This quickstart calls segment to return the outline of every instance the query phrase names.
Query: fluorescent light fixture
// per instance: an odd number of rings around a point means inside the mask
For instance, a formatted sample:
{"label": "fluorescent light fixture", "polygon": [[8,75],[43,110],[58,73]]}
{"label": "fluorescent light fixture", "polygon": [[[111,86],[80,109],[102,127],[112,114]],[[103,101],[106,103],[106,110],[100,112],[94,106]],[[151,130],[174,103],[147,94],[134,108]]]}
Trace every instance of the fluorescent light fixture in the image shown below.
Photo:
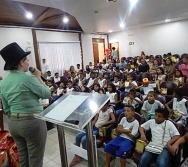
{"label": "fluorescent light fixture", "polygon": [[171,20],[170,19],[166,19],[165,22],[170,22]]}
{"label": "fluorescent light fixture", "polygon": [[111,33],[114,31],[112,30],[107,31],[110,33]]}
{"label": "fluorescent light fixture", "polygon": [[120,27],[123,28],[125,27],[125,24],[124,23],[120,23]]}
{"label": "fluorescent light fixture", "polygon": [[63,20],[64,23],[66,23],[70,20],[66,17],[64,17]]}
{"label": "fluorescent light fixture", "polygon": [[134,5],[140,0],[129,0],[132,5]]}
{"label": "fluorescent light fixture", "polygon": [[32,19],[33,15],[31,12],[27,12],[29,13],[26,13],[26,18],[31,19]]}

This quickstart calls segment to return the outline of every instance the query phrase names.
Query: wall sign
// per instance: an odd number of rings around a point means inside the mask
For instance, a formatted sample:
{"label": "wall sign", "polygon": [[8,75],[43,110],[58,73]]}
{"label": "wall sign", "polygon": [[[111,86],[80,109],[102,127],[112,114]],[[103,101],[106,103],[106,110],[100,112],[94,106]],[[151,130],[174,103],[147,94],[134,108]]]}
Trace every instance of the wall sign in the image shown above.
{"label": "wall sign", "polygon": [[129,45],[134,45],[134,42],[129,42]]}

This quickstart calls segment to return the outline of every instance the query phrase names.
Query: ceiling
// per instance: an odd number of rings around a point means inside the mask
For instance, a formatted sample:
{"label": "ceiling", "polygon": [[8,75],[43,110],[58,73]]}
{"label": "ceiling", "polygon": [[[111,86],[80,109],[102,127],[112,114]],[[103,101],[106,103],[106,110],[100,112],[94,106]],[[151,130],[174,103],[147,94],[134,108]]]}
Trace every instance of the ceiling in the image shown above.
{"label": "ceiling", "polygon": [[133,7],[131,7],[129,0],[116,0],[108,2],[107,0],[15,0],[18,1],[38,5],[46,7],[50,7],[59,9],[75,17],[81,28],[85,33],[108,33],[109,30],[118,31],[123,30],[119,26],[120,22],[125,22],[125,28],[129,28],[150,25],[165,23],[165,19],[171,19],[171,21],[174,21],[188,19],[188,0],[139,0],[137,4]]}
{"label": "ceiling", "polygon": [[[59,9],[48,7],[31,4],[14,1],[8,0],[1,0],[0,11],[0,25],[5,26],[5,25],[12,26],[33,27],[39,29],[43,28],[48,29],[58,29],[66,31],[66,30],[77,31],[82,31],[81,27],[80,26],[75,17]],[[33,14],[33,18],[29,19],[28,20],[25,16],[27,12],[32,12]],[[64,16],[69,18],[69,24],[64,23],[63,20]]]}

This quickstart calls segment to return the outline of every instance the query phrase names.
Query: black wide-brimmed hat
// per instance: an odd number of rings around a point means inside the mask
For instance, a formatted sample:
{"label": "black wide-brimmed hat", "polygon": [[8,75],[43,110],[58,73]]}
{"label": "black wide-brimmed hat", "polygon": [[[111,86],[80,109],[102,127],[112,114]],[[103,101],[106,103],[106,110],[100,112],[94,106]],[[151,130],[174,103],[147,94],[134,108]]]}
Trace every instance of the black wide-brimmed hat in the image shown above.
{"label": "black wide-brimmed hat", "polygon": [[5,62],[4,70],[9,70],[13,67],[18,64],[20,60],[21,60],[29,54],[32,52],[26,52],[15,42],[13,43],[12,43],[3,48],[0,52],[1,55]]}

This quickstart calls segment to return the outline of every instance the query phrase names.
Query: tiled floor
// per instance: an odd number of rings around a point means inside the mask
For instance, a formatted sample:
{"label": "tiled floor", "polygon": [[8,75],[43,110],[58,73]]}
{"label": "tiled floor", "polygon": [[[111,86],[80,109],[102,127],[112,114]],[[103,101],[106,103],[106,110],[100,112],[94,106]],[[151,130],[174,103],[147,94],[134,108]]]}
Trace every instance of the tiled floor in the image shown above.
{"label": "tiled floor", "polygon": [[[59,148],[58,140],[58,136],[56,128],[55,128],[47,132],[47,138],[45,150],[44,159],[44,163],[43,167],[61,167],[60,153]],[[75,137],[73,133],[67,131],[65,132],[67,153],[68,164],[73,159],[74,155],[75,154],[70,151],[70,143],[74,143]],[[99,167],[104,167],[105,165],[105,154],[103,151],[103,149],[99,149],[98,152],[98,160]],[[88,162],[85,160],[79,164],[74,167],[86,167],[88,166]],[[127,167],[134,167],[135,165],[132,161],[128,160],[127,163]],[[117,167],[119,167],[119,159],[117,158],[112,166]],[[8,129],[8,127],[6,123],[6,118],[4,122],[5,126],[5,129]]]}
{"label": "tiled floor", "polygon": [[[61,164],[59,149],[58,140],[58,136],[56,128],[53,129],[49,131],[48,131],[46,147],[44,158],[44,167],[59,167]],[[74,156],[74,153],[71,152],[69,147],[70,143],[74,143],[75,138],[73,134],[70,133],[72,132],[65,132],[66,139],[67,155],[68,160],[69,164],[70,162]],[[104,167],[105,165],[105,161],[104,159],[105,155],[102,149],[99,150],[100,157],[98,160],[99,167]],[[80,163],[81,164],[76,165],[76,167],[87,167],[88,165],[86,160],[85,160]],[[134,163],[129,160],[128,159],[127,166],[128,167],[134,167],[135,165]],[[118,157],[117,160],[115,162],[114,167],[119,167],[119,162]],[[103,156],[100,155],[102,154],[104,154]],[[103,158],[101,160],[101,156]]]}

